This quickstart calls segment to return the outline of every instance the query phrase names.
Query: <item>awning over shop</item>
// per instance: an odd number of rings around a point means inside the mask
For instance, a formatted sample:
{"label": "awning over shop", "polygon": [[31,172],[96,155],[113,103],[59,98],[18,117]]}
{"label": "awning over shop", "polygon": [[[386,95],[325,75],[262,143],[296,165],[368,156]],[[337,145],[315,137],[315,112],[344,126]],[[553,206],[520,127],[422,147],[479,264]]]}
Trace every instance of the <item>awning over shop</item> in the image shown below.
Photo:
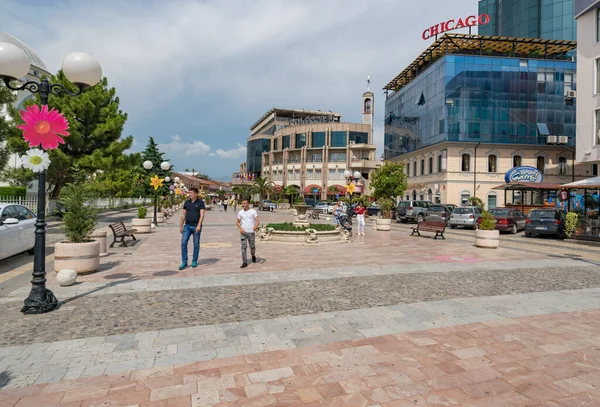
{"label": "awning over shop", "polygon": [[600,175],[599,177],[595,177],[577,181],[565,184],[561,186],[561,188],[568,189],[600,189]]}
{"label": "awning over shop", "polygon": [[503,184],[491,189],[498,190],[556,190],[561,188],[561,184],[537,183],[526,183],[513,182],[509,183]]}
{"label": "awning over shop", "polygon": [[274,189],[276,193],[280,193],[282,190],[282,186],[278,185],[276,185],[275,184]]}
{"label": "awning over shop", "polygon": [[307,186],[303,189],[303,193],[306,194],[313,194],[315,188],[318,189],[319,193],[322,189],[322,187],[318,185],[314,184],[312,184]]}
{"label": "awning over shop", "polygon": [[337,187],[337,192],[332,192],[328,190],[328,195],[335,195],[336,193],[342,195],[343,195],[346,193],[346,189],[344,186],[340,185],[335,185],[336,189]]}

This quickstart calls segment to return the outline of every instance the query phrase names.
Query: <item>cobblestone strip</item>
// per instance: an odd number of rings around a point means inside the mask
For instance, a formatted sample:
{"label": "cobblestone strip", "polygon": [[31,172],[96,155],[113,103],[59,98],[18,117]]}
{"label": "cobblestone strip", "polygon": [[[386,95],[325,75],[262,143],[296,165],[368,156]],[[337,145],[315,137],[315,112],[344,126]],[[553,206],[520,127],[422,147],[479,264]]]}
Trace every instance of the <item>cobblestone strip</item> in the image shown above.
{"label": "cobblestone strip", "polygon": [[[211,287],[232,286],[301,281],[334,279],[352,277],[386,275],[462,271],[487,270],[499,269],[504,270],[550,267],[575,267],[590,266],[589,262],[576,259],[559,259],[525,260],[527,259],[501,262],[483,262],[465,263],[460,261],[443,263],[442,262],[413,264],[358,267],[354,266],[330,268],[318,270],[293,270],[277,272],[250,273],[238,274],[225,274],[204,276],[143,279],[144,280],[126,279],[104,283],[86,282],[80,285],[66,287],[50,284],[49,287],[59,299],[63,299],[83,295],[99,296],[110,294],[175,290]],[[19,302],[28,296],[30,287],[23,287],[10,293],[5,297],[0,297],[0,303]]]}
{"label": "cobblestone strip", "polygon": [[591,310],[600,308],[600,288],[497,296],[481,298],[464,298],[334,312],[280,317],[271,319],[199,326],[78,339],[0,348],[0,369],[10,378],[7,388],[132,371],[278,350],[400,333],[502,319],[508,324],[511,318],[555,313]]}

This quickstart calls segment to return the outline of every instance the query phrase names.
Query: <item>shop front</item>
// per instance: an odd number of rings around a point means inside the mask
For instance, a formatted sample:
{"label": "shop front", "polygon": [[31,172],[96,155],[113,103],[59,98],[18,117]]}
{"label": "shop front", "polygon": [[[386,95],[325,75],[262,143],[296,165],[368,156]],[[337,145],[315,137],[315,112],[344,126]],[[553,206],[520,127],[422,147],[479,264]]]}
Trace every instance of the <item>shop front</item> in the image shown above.
{"label": "shop front", "polygon": [[559,206],[560,199],[558,192],[561,188],[560,184],[543,183],[543,175],[537,168],[533,167],[522,166],[511,168],[505,175],[505,184],[492,188],[495,190],[504,190],[504,197],[505,207],[518,209],[526,215],[533,209],[555,208]]}

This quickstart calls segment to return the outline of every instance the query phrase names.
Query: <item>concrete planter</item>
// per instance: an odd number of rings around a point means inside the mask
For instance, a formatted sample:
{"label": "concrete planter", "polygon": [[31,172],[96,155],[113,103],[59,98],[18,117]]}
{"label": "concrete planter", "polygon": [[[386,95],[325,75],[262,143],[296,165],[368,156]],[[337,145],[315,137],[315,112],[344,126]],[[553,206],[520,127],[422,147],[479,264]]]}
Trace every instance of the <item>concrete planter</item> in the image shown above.
{"label": "concrete planter", "polygon": [[132,229],[136,230],[135,234],[136,233],[142,234],[151,233],[151,229],[152,219],[148,218],[144,219],[134,218],[132,220]]}
{"label": "concrete planter", "polygon": [[278,242],[294,244],[298,244],[337,243],[342,243],[349,242],[349,233],[344,230],[322,231],[318,231],[309,228],[304,231],[277,231],[271,228],[263,228],[265,227],[259,229],[258,234],[259,241],[270,242]]}
{"label": "concrete planter", "polygon": [[391,231],[391,219],[387,219],[379,218],[377,219],[376,220],[376,229],[379,231]]}
{"label": "concrete planter", "polygon": [[107,242],[107,232],[105,231],[95,231],[91,236],[90,234],[90,238],[99,242],[100,251],[99,255],[100,257],[104,257],[108,256],[107,247],[108,249]]}
{"label": "concrete planter", "polygon": [[80,243],[74,243],[65,241],[56,243],[55,248],[55,255],[54,268],[56,272],[65,269],[75,270],[80,275],[89,274],[98,270],[100,261],[99,257],[100,253],[100,242],[96,240]]}
{"label": "concrete planter", "polygon": [[495,249],[499,247],[499,230],[484,230],[476,229],[475,234],[475,246],[483,248],[490,248]]}
{"label": "concrete planter", "polygon": [[158,213],[157,214],[157,223],[163,223],[165,222],[165,218],[164,213],[160,212]]}

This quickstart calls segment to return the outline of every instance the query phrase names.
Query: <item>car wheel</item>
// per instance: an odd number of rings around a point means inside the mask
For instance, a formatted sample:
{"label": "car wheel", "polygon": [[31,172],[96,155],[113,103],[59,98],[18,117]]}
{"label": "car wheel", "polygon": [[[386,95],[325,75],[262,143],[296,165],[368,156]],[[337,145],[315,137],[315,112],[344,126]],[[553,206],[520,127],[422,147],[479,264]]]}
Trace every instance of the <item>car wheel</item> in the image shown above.
{"label": "car wheel", "polygon": [[510,231],[511,234],[516,234],[518,230],[517,227],[516,223],[515,225],[514,223]]}

